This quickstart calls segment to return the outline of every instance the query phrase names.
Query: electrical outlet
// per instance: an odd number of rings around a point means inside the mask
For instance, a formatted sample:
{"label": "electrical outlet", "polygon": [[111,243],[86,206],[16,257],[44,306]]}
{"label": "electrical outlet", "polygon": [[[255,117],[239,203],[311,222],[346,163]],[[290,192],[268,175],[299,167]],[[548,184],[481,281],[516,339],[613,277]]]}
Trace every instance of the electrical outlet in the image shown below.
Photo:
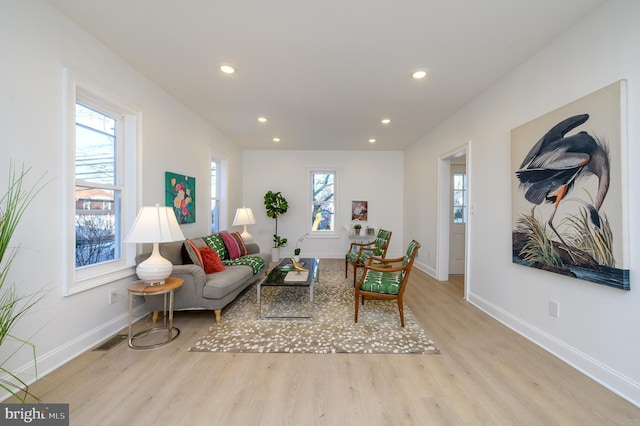
{"label": "electrical outlet", "polygon": [[556,301],[550,300],[549,303],[549,314],[554,317],[557,318],[559,317],[559,303]]}
{"label": "electrical outlet", "polygon": [[109,291],[108,296],[109,304],[113,304],[117,302],[117,293],[115,289],[113,289]]}

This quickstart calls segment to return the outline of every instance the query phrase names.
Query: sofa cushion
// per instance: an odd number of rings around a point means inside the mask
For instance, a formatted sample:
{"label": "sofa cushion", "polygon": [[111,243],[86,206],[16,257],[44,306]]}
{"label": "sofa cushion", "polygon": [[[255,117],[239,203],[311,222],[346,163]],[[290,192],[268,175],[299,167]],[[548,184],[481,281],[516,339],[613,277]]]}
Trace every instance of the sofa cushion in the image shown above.
{"label": "sofa cushion", "polygon": [[[175,242],[163,243],[159,244],[159,249],[161,256],[168,260],[173,264],[181,264],[182,262],[181,249],[183,242],[179,241]],[[150,253],[145,253],[144,255],[146,259]],[[140,262],[145,259],[139,259]]]}
{"label": "sofa cushion", "polygon": [[219,234],[214,234],[202,238],[205,243],[216,251],[221,259],[224,260],[229,259],[229,255],[226,247],[222,238]]}
{"label": "sofa cushion", "polygon": [[201,254],[199,250],[202,247],[207,247],[207,244],[200,237],[195,239],[189,239],[185,240],[184,244],[185,251],[186,251],[191,262],[189,262],[198,266],[203,267],[203,260]]}
{"label": "sofa cushion", "polygon": [[232,260],[248,254],[248,251],[240,234],[241,233],[235,232],[231,233],[225,232],[220,232],[219,235],[221,236],[227,250],[230,259]]}
{"label": "sofa cushion", "polygon": [[212,248],[207,246],[199,248],[202,259],[203,264],[203,268],[206,274],[209,274],[223,271],[226,269],[218,255]]}
{"label": "sofa cushion", "polygon": [[234,238],[238,244],[239,251],[240,253],[240,257],[245,256],[249,254],[248,249],[245,244],[244,240],[239,232],[234,232],[230,234],[234,237]]}
{"label": "sofa cushion", "polygon": [[253,277],[252,269],[250,267],[242,265],[236,266],[228,266],[225,271],[207,275],[207,281],[203,289],[203,297],[211,299],[221,299],[236,290],[240,284],[241,285],[249,280]]}

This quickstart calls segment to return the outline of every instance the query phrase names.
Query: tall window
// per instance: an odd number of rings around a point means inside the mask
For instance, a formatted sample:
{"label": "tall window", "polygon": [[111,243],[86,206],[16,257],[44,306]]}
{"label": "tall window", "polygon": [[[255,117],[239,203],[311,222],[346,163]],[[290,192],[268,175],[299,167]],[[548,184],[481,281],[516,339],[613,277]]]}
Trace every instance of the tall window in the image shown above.
{"label": "tall window", "polygon": [[454,224],[464,224],[467,220],[467,184],[466,173],[453,173],[453,217],[452,219]]}
{"label": "tall window", "polygon": [[220,228],[220,182],[219,176],[220,168],[219,161],[215,159],[212,159],[211,164],[211,233],[213,234],[219,232]]}
{"label": "tall window", "polygon": [[121,257],[122,220],[121,199],[123,189],[122,180],[117,175],[117,163],[121,156],[118,149],[119,141],[118,127],[121,126],[121,119],[99,111],[80,102],[76,102],[75,149],[75,263],[77,268],[110,261]]}
{"label": "tall window", "polygon": [[336,207],[335,203],[336,197],[336,171],[319,171],[315,170],[311,172],[311,211],[310,224],[311,232],[317,235],[328,234],[334,234],[336,231],[335,216]]}
{"label": "tall window", "polygon": [[136,215],[136,170],[135,163],[137,114],[119,102],[115,102],[98,87],[69,72],[65,74],[67,78],[65,115],[67,152],[66,181],[66,230],[67,278],[65,282],[65,294],[69,295],[132,275],[136,248],[134,244],[125,244],[123,240]]}

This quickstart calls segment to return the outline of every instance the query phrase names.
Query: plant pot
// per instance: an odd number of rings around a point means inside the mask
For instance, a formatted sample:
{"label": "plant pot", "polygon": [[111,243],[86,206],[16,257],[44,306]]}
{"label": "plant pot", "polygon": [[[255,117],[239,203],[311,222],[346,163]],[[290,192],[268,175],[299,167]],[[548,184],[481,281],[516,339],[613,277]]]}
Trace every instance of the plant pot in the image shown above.
{"label": "plant pot", "polygon": [[361,229],[354,229],[355,233],[355,235],[359,236],[360,234]]}
{"label": "plant pot", "polygon": [[273,247],[272,246],[271,251],[272,262],[279,262],[280,260],[280,248],[278,247]]}
{"label": "plant pot", "polygon": [[300,256],[298,255],[294,255],[293,258],[296,262],[299,262],[300,260]]}

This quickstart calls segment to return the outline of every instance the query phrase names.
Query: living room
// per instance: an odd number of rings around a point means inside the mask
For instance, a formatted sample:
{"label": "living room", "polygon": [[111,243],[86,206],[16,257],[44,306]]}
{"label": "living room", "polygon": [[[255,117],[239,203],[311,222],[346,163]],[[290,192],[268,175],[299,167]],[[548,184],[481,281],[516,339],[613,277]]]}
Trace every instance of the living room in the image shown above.
{"label": "living room", "polygon": [[[467,301],[638,407],[640,401],[640,346],[636,324],[640,323],[639,295],[632,281],[630,292],[586,282],[512,264],[511,246],[511,129],[622,79],[627,80],[627,181],[640,181],[640,171],[633,166],[640,155],[638,110],[640,70],[638,55],[640,5],[633,1],[607,1],[500,79],[480,95],[405,150],[376,151],[306,150],[302,156],[296,150],[245,150],[161,88],[47,2],[7,0],[0,7],[0,38],[5,59],[2,69],[0,108],[3,119],[0,131],[7,174],[10,159],[31,168],[33,178],[46,173],[47,184],[28,209],[14,239],[23,247],[9,277],[26,294],[47,286],[52,289],[17,325],[14,334],[29,337],[37,348],[39,374],[46,375],[127,326],[127,285],[136,277],[130,276],[64,296],[68,286],[67,255],[64,196],[67,172],[63,135],[63,75],[68,70],[142,111],[143,139],[138,151],[137,207],[164,202],[164,172],[179,172],[195,177],[198,183],[197,222],[180,227],[187,238],[207,234],[209,227],[208,183],[212,156],[223,159],[226,167],[226,211],[222,219],[229,229],[236,207],[252,207],[258,222],[249,229],[261,247],[269,248],[274,224],[264,213],[262,198],[267,190],[282,191],[292,206],[279,225],[291,242],[305,233],[308,169],[325,167],[339,171],[340,226],[348,224],[351,200],[368,200],[372,225],[394,227],[390,255],[399,255],[413,237],[423,245],[415,267],[438,279],[441,244],[439,221],[440,178],[446,158],[465,151],[474,213],[468,218],[465,293]],[[303,250],[321,258],[342,259],[349,237],[343,233],[332,239],[308,239]],[[638,270],[640,227],[634,220],[628,221],[631,277]],[[640,217],[640,197],[631,185],[628,191],[629,219]],[[27,370],[31,361],[30,353],[20,353],[8,367]],[[560,301],[560,317],[549,316],[549,300]],[[107,304],[108,291],[116,290],[119,302]],[[136,305],[136,316],[146,313],[144,305]]]}

